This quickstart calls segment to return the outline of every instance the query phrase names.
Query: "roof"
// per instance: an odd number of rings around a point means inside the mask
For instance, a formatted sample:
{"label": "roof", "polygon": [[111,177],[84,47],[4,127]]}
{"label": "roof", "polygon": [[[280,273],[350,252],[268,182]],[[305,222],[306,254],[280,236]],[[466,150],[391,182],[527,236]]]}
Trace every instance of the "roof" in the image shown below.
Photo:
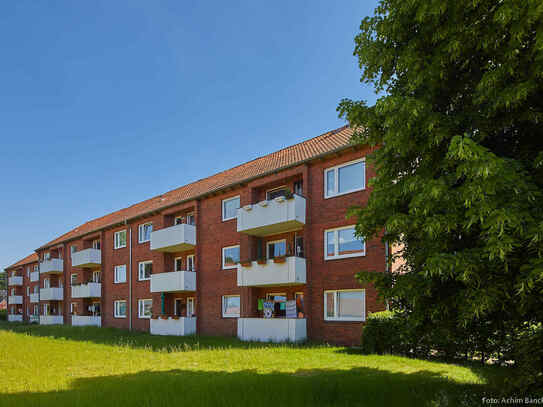
{"label": "roof", "polygon": [[275,171],[292,167],[329,153],[344,149],[349,147],[353,130],[346,125],[300,143],[282,149],[227,170],[178,188],[163,194],[87,222],[42,246],[38,250],[54,246],[60,243],[122,223],[130,219],[167,207],[197,198],[212,192],[216,192],[243,182],[266,175]]}
{"label": "roof", "polygon": [[12,265],[5,268],[6,270],[14,268],[28,264],[33,263],[38,261],[38,255],[35,253],[33,253],[20,260]]}

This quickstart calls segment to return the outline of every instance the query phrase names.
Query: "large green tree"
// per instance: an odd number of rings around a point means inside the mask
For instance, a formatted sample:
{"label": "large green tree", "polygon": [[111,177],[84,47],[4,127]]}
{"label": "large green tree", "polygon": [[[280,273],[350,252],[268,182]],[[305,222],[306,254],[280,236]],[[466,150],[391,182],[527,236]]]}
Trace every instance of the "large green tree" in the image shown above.
{"label": "large green tree", "polygon": [[543,321],[543,0],[382,0],[372,16],[365,18],[355,39],[355,51],[362,73],[362,82],[373,84],[380,96],[373,107],[362,101],[343,100],[337,110],[357,129],[353,142],[380,146],[370,158],[378,172],[371,184],[372,192],[367,206],[353,209],[352,214],[358,219],[357,232],[366,238],[384,235],[385,242],[402,245],[401,255],[405,261],[402,275],[360,272],[360,280],[373,282],[394,308],[402,310],[411,327],[440,332],[446,340],[469,326],[480,330],[479,345],[492,336],[503,337],[529,323],[533,325]]}

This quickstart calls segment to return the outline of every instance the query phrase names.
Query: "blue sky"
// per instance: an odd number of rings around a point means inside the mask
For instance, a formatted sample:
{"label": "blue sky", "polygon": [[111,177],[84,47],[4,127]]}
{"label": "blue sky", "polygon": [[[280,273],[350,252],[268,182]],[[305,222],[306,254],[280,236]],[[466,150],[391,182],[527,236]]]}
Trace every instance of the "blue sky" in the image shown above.
{"label": "blue sky", "polygon": [[353,54],[353,39],[364,16],[372,14],[377,1],[307,1],[285,2],[243,1],[52,1],[42,2],[18,0],[0,3],[0,138],[2,147],[0,211],[3,215],[3,232],[0,236],[0,268],[12,264],[42,244],[84,222],[343,125],[335,110],[342,97],[375,101],[373,89],[360,83],[360,72]]}

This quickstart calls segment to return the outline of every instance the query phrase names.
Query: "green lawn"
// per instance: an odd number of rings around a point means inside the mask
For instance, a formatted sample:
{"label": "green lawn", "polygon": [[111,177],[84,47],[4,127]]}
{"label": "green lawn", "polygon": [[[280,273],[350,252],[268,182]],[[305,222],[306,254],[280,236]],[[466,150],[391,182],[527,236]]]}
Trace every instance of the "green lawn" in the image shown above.
{"label": "green lawn", "polygon": [[362,355],[346,348],[317,345],[272,345],[244,343],[231,338],[195,337],[159,337],[109,328],[28,325],[0,322],[0,406],[170,406],[272,406],[276,407],[325,405],[332,406],[362,405],[367,406],[391,406],[480,405],[480,394],[484,392],[495,393],[505,372],[496,367],[464,366],[424,361],[392,356]]}

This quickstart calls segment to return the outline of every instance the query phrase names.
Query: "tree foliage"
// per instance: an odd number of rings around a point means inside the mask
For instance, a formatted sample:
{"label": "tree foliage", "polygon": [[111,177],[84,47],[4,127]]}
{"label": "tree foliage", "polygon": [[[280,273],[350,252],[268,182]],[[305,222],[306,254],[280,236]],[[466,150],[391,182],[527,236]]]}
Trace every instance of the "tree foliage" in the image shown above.
{"label": "tree foliage", "polygon": [[395,309],[402,311],[412,327],[439,330],[455,338],[467,328],[480,334],[472,347],[486,347],[494,339],[504,338],[526,324],[532,325],[543,321],[543,2],[539,0],[382,0],[372,16],[364,19],[355,40],[355,51],[362,73],[361,81],[373,85],[380,96],[373,107],[362,101],[342,100],[337,111],[356,128],[353,142],[380,146],[369,158],[378,173],[371,183],[372,191],[367,206],[355,208],[350,213],[358,218],[357,233],[367,239],[378,235],[391,244],[400,244],[405,265],[401,274],[360,272],[361,281],[374,283]]}

